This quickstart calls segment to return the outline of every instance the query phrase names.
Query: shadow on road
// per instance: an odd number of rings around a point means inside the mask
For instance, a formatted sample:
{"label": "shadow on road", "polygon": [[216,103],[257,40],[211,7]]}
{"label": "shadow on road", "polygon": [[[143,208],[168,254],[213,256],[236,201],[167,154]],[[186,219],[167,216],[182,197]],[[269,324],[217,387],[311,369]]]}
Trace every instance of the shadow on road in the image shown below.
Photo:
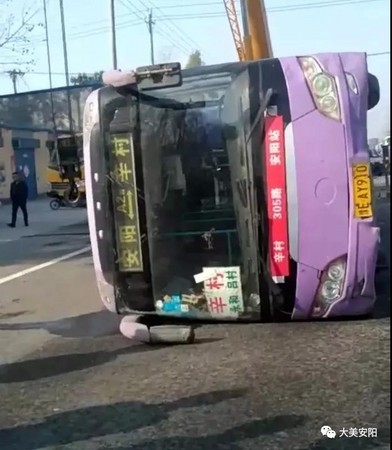
{"label": "shadow on road", "polygon": [[12,319],[23,315],[29,313],[33,312],[32,311],[24,310],[22,311],[13,312],[7,313],[1,313],[1,310],[0,313],[0,320]]}
{"label": "shadow on road", "polygon": [[[114,360],[120,355],[153,350],[161,347],[150,347],[146,345],[130,345],[128,347],[110,352],[106,351],[101,351],[86,353],[78,353],[55,356],[0,365],[0,383],[7,383],[31,381],[86,369],[104,364]],[[53,335],[69,338],[93,338],[118,335],[119,322],[121,318],[115,314],[104,310],[96,312],[62,319],[54,321],[7,324],[0,324],[0,330],[7,331],[34,330],[42,329]]]}
{"label": "shadow on road", "polygon": [[[105,364],[114,360],[120,355],[155,350],[165,347],[164,345],[157,345],[151,346],[133,343],[129,340],[129,346],[115,351],[101,351],[85,353],[75,353],[23,361],[0,365],[0,383],[9,383],[31,381],[86,369]],[[7,324],[0,324],[0,331],[13,331],[42,329],[52,334],[66,338],[95,338],[119,335],[119,324],[121,317],[105,310],[62,319],[56,321]],[[198,339],[195,345],[208,344],[221,339]]]}
{"label": "shadow on road", "polygon": [[[33,381],[88,369],[112,362],[119,356],[126,355],[130,355],[142,352],[156,351],[166,347],[165,345],[155,345],[138,344],[111,351],[100,351],[84,353],[74,353],[21,361],[10,363],[0,365],[0,384],[15,383]],[[204,345],[219,341],[219,339],[201,339],[193,345]]]}
{"label": "shadow on road", "polygon": [[[114,434],[130,433],[138,429],[154,425],[168,419],[170,413],[179,409],[211,406],[225,401],[242,397],[246,394],[246,390],[228,390],[201,394],[161,404],[148,404],[141,402],[125,402],[91,407],[55,414],[38,423],[26,425],[0,430],[0,441],[6,450],[30,450],[65,445],[78,441],[82,441]],[[305,424],[305,416],[288,415],[290,416],[277,416],[261,420],[256,420],[234,428],[219,434],[192,438],[186,437],[174,437],[147,441],[132,447],[136,449],[159,448],[178,448],[186,449],[217,448],[237,448],[231,444],[247,438],[252,438],[265,434],[271,434],[284,431]],[[194,414],[197,420],[197,410]]]}
{"label": "shadow on road", "polygon": [[302,416],[290,415],[280,415],[276,416],[252,421],[227,430],[223,433],[211,434],[207,436],[193,437],[176,436],[160,439],[151,440],[132,445],[132,447],[105,447],[114,450],[158,450],[175,448],[187,450],[214,449],[222,449],[239,450],[244,447],[236,445],[246,439],[254,439],[263,436],[272,435],[276,433],[283,433],[293,428],[303,425],[306,419]]}
{"label": "shadow on road", "polygon": [[[10,324],[4,323],[0,323],[0,331],[36,330],[40,329],[44,330],[53,335],[68,338],[76,338],[101,337],[115,335],[119,334],[119,324],[122,317],[105,310],[99,311],[61,319],[53,321],[39,322],[30,322]],[[0,315],[0,319],[4,318]]]}
{"label": "shadow on road", "polygon": [[139,344],[112,351],[100,351],[84,353],[77,353],[54,356],[22,361],[0,365],[0,384],[33,381],[79,371],[99,366],[114,361],[118,356],[150,351],[156,350],[162,348],[162,346],[151,346]]}

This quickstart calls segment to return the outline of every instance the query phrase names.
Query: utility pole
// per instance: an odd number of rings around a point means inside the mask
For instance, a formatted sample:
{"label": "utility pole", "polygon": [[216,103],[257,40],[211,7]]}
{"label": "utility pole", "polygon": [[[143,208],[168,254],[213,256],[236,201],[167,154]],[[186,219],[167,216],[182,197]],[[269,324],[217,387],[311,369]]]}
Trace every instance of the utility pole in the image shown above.
{"label": "utility pole", "polygon": [[46,0],[43,0],[44,20],[46,42],[47,60],[48,66],[49,84],[51,91],[53,87],[52,80],[51,60],[50,51],[50,46],[49,41],[48,26]]}
{"label": "utility pole", "polygon": [[110,0],[111,18],[111,27],[112,47],[112,56],[113,68],[115,71],[118,67],[117,66],[117,57],[116,36],[116,32],[115,11],[114,0]]}
{"label": "utility pole", "polygon": [[154,49],[154,40],[153,27],[155,24],[154,20],[153,22],[153,17],[152,8],[149,13],[148,18],[146,21],[147,25],[148,25],[148,29],[150,37],[150,44],[151,60],[151,64],[154,65],[155,64]]}
{"label": "utility pole", "polygon": [[[66,37],[66,33],[64,13],[64,9],[63,0],[59,0],[60,12],[61,22],[63,47],[64,63],[66,82],[67,88],[69,87],[70,81],[69,76],[68,57],[67,52]],[[72,109],[70,94],[68,89],[67,90],[67,98],[68,106],[69,124],[70,132],[73,132]]]}
{"label": "utility pole", "polygon": [[48,71],[49,81],[50,93],[50,97],[51,111],[53,126],[55,131],[56,131],[56,127],[54,107],[53,96],[52,87],[53,89],[51,64],[50,47],[49,39],[48,26],[47,13],[46,0],[43,0],[44,20],[45,31],[46,39],[46,47],[47,55]]}
{"label": "utility pole", "polygon": [[16,70],[14,69],[7,72],[11,80],[12,81],[14,94],[18,93],[17,92],[17,83],[18,77],[22,78],[25,74],[25,73],[19,70]]}
{"label": "utility pole", "polygon": [[18,74],[16,70],[11,70],[13,71],[9,71],[8,73],[11,79],[13,86],[13,90],[15,95],[17,92],[17,80]]}

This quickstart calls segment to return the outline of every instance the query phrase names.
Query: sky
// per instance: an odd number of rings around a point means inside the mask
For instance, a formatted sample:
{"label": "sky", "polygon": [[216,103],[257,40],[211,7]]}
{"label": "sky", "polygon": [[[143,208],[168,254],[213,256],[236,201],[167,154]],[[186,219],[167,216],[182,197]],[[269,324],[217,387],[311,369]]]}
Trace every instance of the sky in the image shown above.
{"label": "sky", "polygon": [[[390,81],[390,2],[386,0],[265,0],[274,57],[326,52],[359,51],[377,54],[368,58],[369,71],[378,77],[381,87],[381,100],[378,106],[369,112],[368,136],[382,138],[389,129]],[[117,33],[118,67],[124,69],[150,64],[150,42],[146,19],[151,9],[155,23],[154,32],[155,62],[179,61],[185,64],[190,53],[200,49],[204,61],[209,64],[238,60],[222,0],[115,0]],[[64,0],[64,4],[69,66],[70,75],[82,72],[90,73],[112,68],[110,25],[110,0]],[[30,34],[30,50],[34,52],[35,65],[25,69],[27,73],[17,83],[18,92],[49,88],[48,66],[44,27],[36,27]],[[47,5],[50,51],[54,88],[66,85],[62,44],[59,0],[47,0]],[[5,19],[6,12],[12,11],[17,21],[27,5],[39,10],[34,20],[43,22],[43,0],[7,0],[11,5],[1,7],[6,0],[0,0],[0,26]],[[0,49],[0,95],[13,93],[12,81],[6,71],[16,67],[4,64],[4,49]],[[237,10],[240,14],[239,1],[236,1]]]}

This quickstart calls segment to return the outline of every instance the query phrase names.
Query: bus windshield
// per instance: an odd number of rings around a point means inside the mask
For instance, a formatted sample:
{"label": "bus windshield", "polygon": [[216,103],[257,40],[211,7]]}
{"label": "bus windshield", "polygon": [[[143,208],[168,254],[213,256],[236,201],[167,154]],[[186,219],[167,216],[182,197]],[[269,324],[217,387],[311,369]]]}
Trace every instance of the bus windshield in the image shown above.
{"label": "bus windshield", "polygon": [[[153,291],[158,308],[169,304],[165,299],[181,296],[183,303],[182,308],[190,308],[196,311],[208,311],[205,291],[232,287],[231,304],[227,298],[216,297],[216,302],[208,310],[220,316],[235,316],[244,311],[247,300],[258,293],[257,259],[256,246],[257,236],[252,228],[252,217],[254,182],[251,158],[245,137],[249,129],[249,100],[248,95],[249,77],[248,70],[237,73],[211,73],[185,79],[182,87],[153,92],[140,100],[140,133],[144,180],[144,191]],[[207,268],[214,268],[216,276],[208,281],[208,277],[200,274],[209,272]],[[257,311],[247,308],[250,315]],[[206,279],[204,286],[199,280]]]}

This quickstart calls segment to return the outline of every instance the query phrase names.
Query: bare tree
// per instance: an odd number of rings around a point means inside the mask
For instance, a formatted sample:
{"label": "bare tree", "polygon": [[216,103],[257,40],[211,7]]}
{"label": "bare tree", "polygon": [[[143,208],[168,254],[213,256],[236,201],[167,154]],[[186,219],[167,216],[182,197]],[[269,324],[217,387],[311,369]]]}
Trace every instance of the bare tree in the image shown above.
{"label": "bare tree", "polygon": [[91,84],[95,82],[102,82],[102,77],[103,71],[99,71],[92,74],[80,73],[76,76],[71,77],[71,83],[75,85]]}
{"label": "bare tree", "polygon": [[28,6],[23,7],[19,14],[12,13],[15,8],[11,0],[0,0],[0,69],[24,66],[25,69],[34,64],[34,57],[33,46],[29,45],[32,31],[37,28],[44,26],[38,20],[39,9]]}

